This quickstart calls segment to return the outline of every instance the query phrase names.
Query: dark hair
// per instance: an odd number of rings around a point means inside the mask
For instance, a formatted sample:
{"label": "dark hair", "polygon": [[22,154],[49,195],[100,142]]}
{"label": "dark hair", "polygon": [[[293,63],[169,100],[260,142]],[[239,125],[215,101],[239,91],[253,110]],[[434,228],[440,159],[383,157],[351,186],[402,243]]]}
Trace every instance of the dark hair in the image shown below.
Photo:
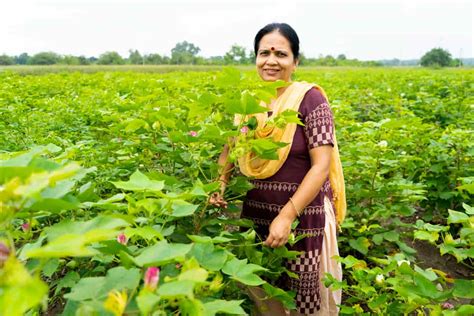
{"label": "dark hair", "polygon": [[255,37],[254,42],[254,48],[255,56],[257,56],[259,45],[262,38],[266,35],[273,32],[273,31],[277,31],[289,41],[290,45],[294,58],[294,59],[298,59],[299,55],[299,39],[297,34],[293,28],[289,25],[285,23],[271,23],[259,30]]}

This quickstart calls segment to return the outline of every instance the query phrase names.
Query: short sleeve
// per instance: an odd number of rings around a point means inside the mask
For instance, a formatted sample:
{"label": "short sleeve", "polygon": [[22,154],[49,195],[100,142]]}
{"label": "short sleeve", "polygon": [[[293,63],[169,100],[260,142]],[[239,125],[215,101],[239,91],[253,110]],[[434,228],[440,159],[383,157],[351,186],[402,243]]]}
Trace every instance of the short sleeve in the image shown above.
{"label": "short sleeve", "polygon": [[305,135],[307,143],[309,149],[324,145],[334,145],[334,125],[333,114],[326,99],[319,90],[312,88],[305,96],[302,103],[301,111],[303,118]]}

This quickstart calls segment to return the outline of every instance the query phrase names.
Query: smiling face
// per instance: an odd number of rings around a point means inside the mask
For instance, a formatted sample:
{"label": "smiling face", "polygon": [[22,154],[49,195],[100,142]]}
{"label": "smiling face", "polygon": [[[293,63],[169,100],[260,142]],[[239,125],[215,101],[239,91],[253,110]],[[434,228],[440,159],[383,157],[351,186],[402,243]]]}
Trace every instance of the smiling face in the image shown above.
{"label": "smiling face", "polygon": [[267,34],[260,40],[256,58],[256,65],[259,76],[265,81],[274,81],[278,80],[291,81],[291,76],[298,64],[298,60],[294,58],[291,48],[290,42],[282,35],[278,31],[274,31]]}

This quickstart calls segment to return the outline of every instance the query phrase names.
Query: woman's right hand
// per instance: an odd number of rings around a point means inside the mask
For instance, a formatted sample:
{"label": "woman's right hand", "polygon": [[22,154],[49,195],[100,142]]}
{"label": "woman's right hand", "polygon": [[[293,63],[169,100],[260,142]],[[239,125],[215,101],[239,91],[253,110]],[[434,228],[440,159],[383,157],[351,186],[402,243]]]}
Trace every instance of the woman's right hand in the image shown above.
{"label": "woman's right hand", "polygon": [[224,209],[227,208],[228,204],[225,200],[223,196],[224,195],[219,192],[215,192],[210,196],[209,200],[209,204],[219,207],[224,208]]}

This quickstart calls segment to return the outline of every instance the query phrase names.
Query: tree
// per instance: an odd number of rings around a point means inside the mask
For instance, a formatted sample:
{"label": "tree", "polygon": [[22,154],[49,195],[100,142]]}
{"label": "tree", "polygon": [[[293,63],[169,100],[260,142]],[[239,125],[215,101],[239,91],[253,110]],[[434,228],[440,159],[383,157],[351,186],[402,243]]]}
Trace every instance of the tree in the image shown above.
{"label": "tree", "polygon": [[425,67],[433,66],[446,67],[451,65],[452,59],[451,54],[447,51],[441,48],[433,48],[428,52],[423,55],[420,61],[420,64]]}
{"label": "tree", "polygon": [[171,63],[174,64],[194,64],[195,62],[195,56],[200,52],[200,48],[191,43],[186,42],[188,41],[182,41],[184,42],[177,43],[173,49],[171,51]]}
{"label": "tree", "polygon": [[346,54],[340,54],[337,56],[337,60],[346,60],[347,59],[345,55]]}
{"label": "tree", "polygon": [[129,50],[129,55],[128,62],[131,64],[144,64],[144,60],[142,56],[139,52],[138,50]]}
{"label": "tree", "polygon": [[147,64],[151,64],[156,65],[165,63],[164,62],[163,58],[161,55],[157,54],[150,54],[144,56],[145,62]]}
{"label": "tree", "polygon": [[61,64],[72,65],[79,65],[80,63],[79,58],[76,56],[68,55],[64,55],[60,62]]}
{"label": "tree", "polygon": [[78,57],[79,64],[82,65],[90,65],[91,63],[90,59],[86,58],[86,57],[82,55]]}
{"label": "tree", "polygon": [[49,65],[56,64],[60,61],[61,57],[57,54],[53,52],[40,52],[31,57],[28,61],[28,64],[35,65]]}
{"label": "tree", "polygon": [[11,65],[15,64],[15,61],[13,57],[9,56],[4,54],[5,55],[0,55],[0,65]]}
{"label": "tree", "polygon": [[114,51],[110,51],[100,55],[98,60],[97,63],[103,65],[118,65],[125,64],[125,63],[124,59],[116,52]]}
{"label": "tree", "polygon": [[15,57],[15,63],[20,65],[24,65],[28,64],[30,57],[27,53],[23,53],[18,56]]}
{"label": "tree", "polygon": [[229,51],[225,54],[224,59],[226,64],[248,64],[249,62],[245,48],[236,44],[234,44]]}

